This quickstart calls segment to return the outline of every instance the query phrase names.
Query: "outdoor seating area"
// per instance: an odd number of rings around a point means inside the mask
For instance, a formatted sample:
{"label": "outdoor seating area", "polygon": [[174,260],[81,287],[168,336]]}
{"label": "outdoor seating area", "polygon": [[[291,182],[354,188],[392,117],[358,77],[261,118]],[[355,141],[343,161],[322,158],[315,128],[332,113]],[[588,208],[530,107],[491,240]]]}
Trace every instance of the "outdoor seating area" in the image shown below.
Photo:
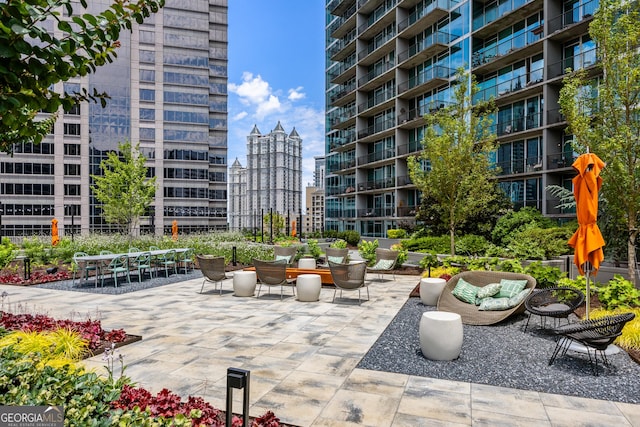
{"label": "outdoor seating area", "polygon": [[105,287],[105,278],[107,283],[113,283],[116,288],[124,283],[131,284],[131,273],[136,274],[139,284],[147,274],[150,280],[158,276],[159,272],[164,272],[164,277],[168,278],[170,274],[178,274],[178,265],[182,263],[185,275],[189,271],[188,267],[193,265],[193,250],[189,248],[167,249],[151,248],[145,252],[131,246],[127,253],[116,253],[106,250],[101,251],[99,255],[91,255],[84,252],[76,252],[72,259],[73,283],[76,284],[76,274],[80,282],[83,278],[85,283],[91,280],[89,276],[93,275],[93,279],[96,289],[99,281],[101,287]]}

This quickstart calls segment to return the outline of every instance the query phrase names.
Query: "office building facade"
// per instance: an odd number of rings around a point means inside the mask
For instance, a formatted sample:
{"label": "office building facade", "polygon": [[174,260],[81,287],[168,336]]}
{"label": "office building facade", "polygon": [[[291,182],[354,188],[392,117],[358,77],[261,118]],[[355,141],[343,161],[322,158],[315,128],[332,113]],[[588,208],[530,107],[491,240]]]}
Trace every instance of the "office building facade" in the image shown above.
{"label": "office building facade", "polygon": [[572,218],[575,212],[557,209],[558,201],[544,190],[549,185],[558,185],[570,189],[574,173],[571,167],[575,155],[565,131],[566,123],[559,110],[558,98],[566,68],[583,69],[595,75],[596,48],[587,30],[599,1],[509,0],[505,1],[394,0],[327,0],[326,93],[326,228],[333,230],[357,230],[363,236],[386,237],[386,230],[414,220],[422,197],[408,176],[407,157],[420,151],[425,128],[423,116],[447,105],[453,98],[452,82],[457,68],[464,67],[477,77],[480,91],[474,100],[494,98],[498,109],[493,121],[499,144],[494,161],[502,169],[497,179],[515,207],[532,206],[552,218]]}
{"label": "office building facade", "polygon": [[259,229],[261,225],[261,217],[271,212],[276,213],[292,221],[302,216],[302,140],[295,127],[288,135],[279,121],[275,128],[267,134],[262,134],[255,125],[247,138],[247,166],[243,168],[237,158],[229,170],[229,191],[230,229],[235,231]]}
{"label": "office building facade", "polygon": [[[0,155],[0,197],[2,201],[2,235],[15,237],[49,232],[51,218],[58,218],[61,235],[116,230],[101,217],[100,203],[91,194],[91,174],[101,174],[100,163],[110,151],[117,150],[118,143],[128,141],[134,146],[139,143],[141,152],[148,160],[149,175],[157,178],[156,196],[148,213],[139,220],[142,233],[170,234],[172,220],[178,220],[181,232],[204,230],[224,230],[227,226],[227,0],[167,0],[164,8],[133,28],[132,33],[122,30],[117,58],[88,76],[56,85],[55,91],[75,92],[84,89],[109,93],[106,109],[95,103],[82,103],[70,111],[60,111],[52,133],[38,147],[28,144],[15,147],[14,156]],[[100,13],[111,1],[97,0],[90,2],[88,13]],[[78,5],[74,13],[85,13]],[[50,31],[55,31],[53,23],[49,23]]]}

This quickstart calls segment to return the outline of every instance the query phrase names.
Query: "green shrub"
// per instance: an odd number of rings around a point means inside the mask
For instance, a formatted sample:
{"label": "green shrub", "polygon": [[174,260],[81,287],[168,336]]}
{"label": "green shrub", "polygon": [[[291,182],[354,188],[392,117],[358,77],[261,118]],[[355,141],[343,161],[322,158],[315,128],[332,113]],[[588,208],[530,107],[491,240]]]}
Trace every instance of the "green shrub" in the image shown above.
{"label": "green shrub", "polygon": [[506,246],[510,237],[516,232],[522,230],[527,226],[532,225],[541,228],[548,228],[553,225],[552,221],[544,216],[536,209],[532,207],[525,207],[518,211],[511,211],[499,218],[492,232],[492,240],[496,245]]}
{"label": "green shrub", "polygon": [[571,253],[571,249],[566,243],[573,233],[571,229],[563,227],[540,228],[532,225],[528,225],[505,240],[508,242],[507,247],[511,256],[523,259],[548,259]]}
{"label": "green shrub", "polygon": [[456,253],[461,254],[477,256],[485,253],[489,243],[484,237],[472,234],[468,234],[456,239],[455,244]]}
{"label": "green shrub", "polygon": [[407,239],[402,241],[401,243],[404,248],[411,252],[424,252],[446,254],[451,253],[450,242],[450,238],[447,234],[442,236],[430,236]]}
{"label": "green shrub", "polygon": [[368,241],[362,240],[358,245],[358,250],[361,257],[366,261],[369,266],[375,261],[376,257],[375,252],[379,245],[378,239],[372,241]]}
{"label": "green shrub", "polygon": [[612,279],[605,285],[598,288],[598,298],[605,308],[611,310],[622,307],[635,307],[640,306],[640,291],[636,289],[631,281],[624,279],[621,275],[615,274],[613,279]]}
{"label": "green shrub", "polygon": [[519,273],[524,273],[524,268],[521,263],[519,259],[505,259],[498,262],[497,269],[500,271]]}
{"label": "green shrub", "polygon": [[15,255],[14,251],[16,247],[7,237],[3,237],[1,241],[0,248],[0,269],[6,267],[13,259]]}
{"label": "green shrub", "polygon": [[390,247],[391,250],[395,250],[398,251],[398,255],[396,263],[396,266],[401,266],[407,261],[408,257],[408,251],[405,249],[399,244],[395,244]]}
{"label": "green shrub", "polygon": [[[583,294],[587,295],[586,288],[586,280],[585,276],[577,276],[576,279],[572,279],[564,277],[559,279],[556,286],[563,287],[569,287],[580,290]],[[597,282],[596,282],[590,278],[590,296],[596,295],[598,289],[601,285]]]}
{"label": "green shrub", "polygon": [[535,261],[524,268],[524,273],[528,274],[535,278],[537,283],[535,287],[540,288],[555,287],[560,279],[564,277],[566,273],[562,272],[559,268],[551,266],[544,266],[540,261]]}
{"label": "green shrub", "polygon": [[341,239],[338,239],[334,241],[330,244],[330,248],[343,249],[347,248],[347,243],[345,240]]}
{"label": "green shrub", "polygon": [[339,232],[337,236],[337,237],[346,241],[349,245],[354,246],[358,245],[360,241],[360,235],[357,231],[353,230],[344,230],[346,231]]}
{"label": "green shrub", "polygon": [[391,239],[399,239],[406,238],[407,236],[406,230],[402,229],[388,229],[387,232],[387,237]]}
{"label": "green shrub", "polygon": [[436,255],[431,253],[427,253],[419,262],[420,267],[424,270],[429,271],[441,265]]}
{"label": "green shrub", "polygon": [[319,245],[317,240],[313,239],[309,239],[311,240],[307,240],[307,251],[313,258],[318,259],[322,253],[322,251]]}

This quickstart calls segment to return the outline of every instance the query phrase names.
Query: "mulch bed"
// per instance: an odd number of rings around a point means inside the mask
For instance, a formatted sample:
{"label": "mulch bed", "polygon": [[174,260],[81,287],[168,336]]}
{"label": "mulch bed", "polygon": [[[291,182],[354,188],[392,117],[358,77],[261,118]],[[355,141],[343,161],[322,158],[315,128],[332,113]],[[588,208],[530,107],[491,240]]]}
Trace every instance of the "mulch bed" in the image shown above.
{"label": "mulch bed", "polygon": [[[100,347],[88,351],[84,358],[89,358],[103,353],[107,349],[111,349],[112,343],[108,341],[102,341]],[[116,349],[135,342],[142,340],[142,336],[138,335],[126,334],[125,340],[121,342],[115,343],[115,347]]]}

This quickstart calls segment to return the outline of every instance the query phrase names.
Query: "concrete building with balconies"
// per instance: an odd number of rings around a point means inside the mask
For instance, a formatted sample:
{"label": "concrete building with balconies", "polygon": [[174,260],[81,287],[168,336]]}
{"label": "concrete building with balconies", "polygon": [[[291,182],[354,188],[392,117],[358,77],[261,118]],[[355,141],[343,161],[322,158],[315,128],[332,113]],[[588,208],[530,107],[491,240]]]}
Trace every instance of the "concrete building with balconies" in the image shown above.
{"label": "concrete building with balconies", "polygon": [[575,217],[574,212],[557,209],[558,201],[544,190],[549,185],[558,185],[570,189],[574,174],[571,165],[576,156],[571,147],[571,136],[565,133],[566,123],[559,111],[558,99],[566,69],[586,69],[592,76],[597,74],[595,45],[588,35],[588,26],[598,4],[597,0],[563,2],[548,0],[466,1],[435,0],[327,0],[326,93],[326,228],[332,230],[357,230],[362,236],[385,237],[387,229],[397,227],[399,223],[413,220],[422,196],[409,177],[407,157],[420,151],[425,128],[423,116],[447,105],[453,98],[452,82],[457,68],[469,69],[477,78],[480,90],[475,100],[494,98],[498,109],[493,121],[500,146],[495,152],[495,162],[501,169],[498,181],[515,207],[534,206],[547,216],[560,219]]}

